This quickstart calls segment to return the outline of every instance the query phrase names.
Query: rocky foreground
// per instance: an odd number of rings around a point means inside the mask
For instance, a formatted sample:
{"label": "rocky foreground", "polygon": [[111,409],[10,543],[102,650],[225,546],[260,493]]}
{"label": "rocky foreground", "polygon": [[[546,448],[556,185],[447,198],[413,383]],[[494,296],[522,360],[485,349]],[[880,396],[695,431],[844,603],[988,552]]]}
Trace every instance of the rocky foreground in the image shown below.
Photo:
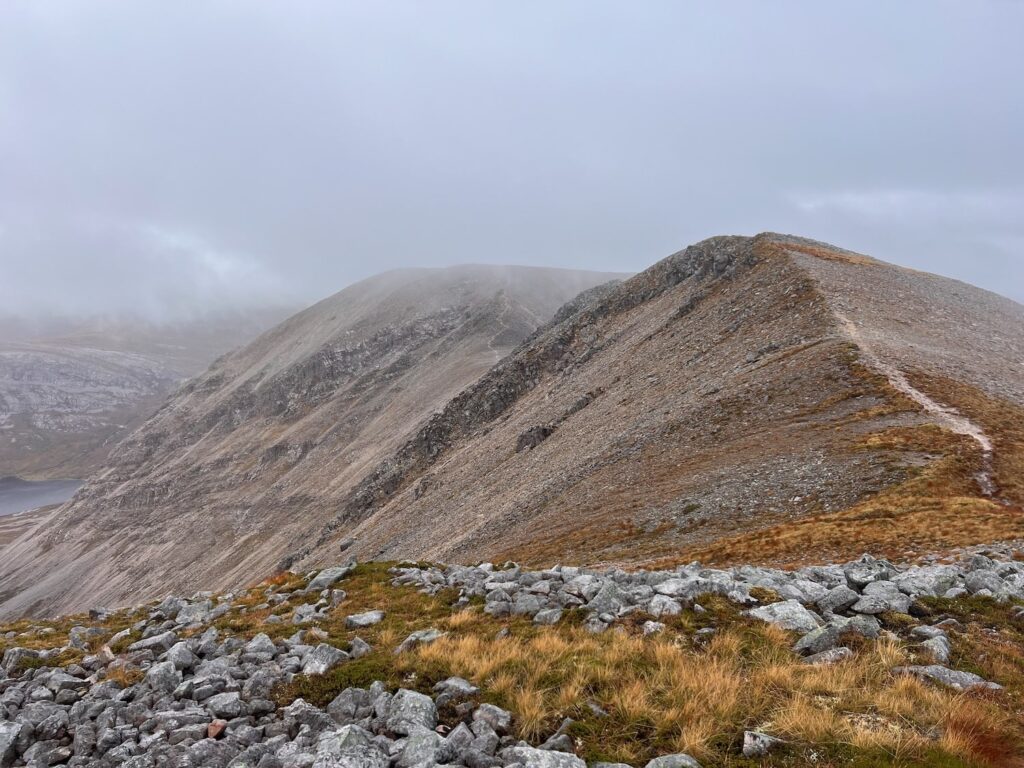
{"label": "rocky foreground", "polygon": [[[999,633],[1019,651],[1018,602],[1024,600],[1024,563],[978,554],[960,563],[904,567],[866,556],[855,562],[788,572],[750,566],[715,571],[694,564],[662,572],[595,571],[568,566],[533,572],[517,566],[356,565],[352,563],[303,576],[288,573],[241,594],[178,596],[124,611],[93,610],[88,616],[0,627],[0,766],[48,766],[402,768],[440,765],[575,768],[608,764],[603,757],[640,754],[648,768],[690,768],[701,765],[1000,765],[1016,747],[1021,723],[998,713],[1015,709],[1018,680],[1008,664],[990,681],[970,656],[976,633]],[[959,738],[967,699],[975,731],[984,726],[1001,746]],[[805,721],[842,699],[830,726],[811,731]],[[896,723],[903,752],[893,757],[888,723]],[[673,709],[671,694],[681,691],[692,712]],[[696,755],[664,748],[689,744]],[[698,733],[706,722],[723,732]],[[987,626],[973,625],[983,612]]]}

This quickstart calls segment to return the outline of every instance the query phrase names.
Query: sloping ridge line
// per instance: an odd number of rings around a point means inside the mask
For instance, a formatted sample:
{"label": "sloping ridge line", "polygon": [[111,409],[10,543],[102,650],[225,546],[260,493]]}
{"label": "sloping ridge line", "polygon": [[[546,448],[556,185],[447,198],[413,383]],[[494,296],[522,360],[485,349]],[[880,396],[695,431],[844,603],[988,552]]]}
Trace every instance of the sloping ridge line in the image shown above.
{"label": "sloping ridge line", "polygon": [[[844,257],[847,252],[822,243],[768,232],[752,237],[720,236],[701,241],[669,256],[627,281],[591,289],[563,307],[549,323],[541,327],[479,380],[450,401],[442,411],[436,414],[403,446],[360,481],[337,516],[323,528],[317,541],[283,558],[279,566],[286,569],[329,541],[342,525],[359,523],[421,475],[459,438],[494,421],[539,383],[541,375],[556,371],[570,355],[579,330],[596,320],[628,311],[676,287],[685,280],[731,279],[760,263],[773,259],[783,259],[802,271],[784,245],[797,242],[819,246]],[[582,362],[600,350],[592,345],[572,362]],[[810,273],[806,273],[813,285],[819,285]],[[842,321],[836,316],[836,328],[839,332]]]}
{"label": "sloping ridge line", "polygon": [[[730,279],[761,262],[781,258],[807,274],[812,284],[820,286],[814,275],[800,267],[786,246],[793,243],[820,249],[819,258],[841,258],[859,266],[889,266],[868,257],[852,258],[855,254],[826,244],[791,236],[765,233],[752,237],[724,236],[706,239],[666,258],[625,282],[592,288],[562,308],[551,321],[537,330],[516,349],[431,418],[405,445],[371,471],[355,488],[336,518],[325,526],[316,542],[282,559],[280,567],[289,567],[329,541],[340,526],[359,523],[423,473],[459,438],[494,421],[539,383],[541,375],[557,370],[570,352],[580,329],[601,318],[626,312],[691,279]],[[856,346],[864,363],[887,379],[892,387],[912,400],[941,427],[976,440],[983,455],[983,469],[977,479],[984,495],[991,496],[996,492],[991,476],[993,443],[981,427],[949,406],[944,405],[912,386],[903,372],[881,358],[851,320],[836,309],[820,287],[819,292],[836,321],[836,332]],[[577,363],[599,350],[590,348]]]}
{"label": "sloping ridge line", "polygon": [[[327,542],[338,528],[347,523],[360,522],[429,467],[459,438],[494,421],[539,384],[542,375],[558,370],[572,354],[579,330],[603,317],[625,313],[673,288],[686,279],[726,279],[758,262],[754,246],[759,237],[719,236],[696,243],[659,261],[655,265],[625,281],[609,283],[587,290],[562,307],[548,323],[539,328],[472,385],[453,398],[440,412],[436,413],[393,455],[379,464],[357,485],[336,517],[324,527],[317,541],[283,558],[278,567],[287,568]],[[573,360],[578,363],[592,356],[598,350],[591,346]]]}

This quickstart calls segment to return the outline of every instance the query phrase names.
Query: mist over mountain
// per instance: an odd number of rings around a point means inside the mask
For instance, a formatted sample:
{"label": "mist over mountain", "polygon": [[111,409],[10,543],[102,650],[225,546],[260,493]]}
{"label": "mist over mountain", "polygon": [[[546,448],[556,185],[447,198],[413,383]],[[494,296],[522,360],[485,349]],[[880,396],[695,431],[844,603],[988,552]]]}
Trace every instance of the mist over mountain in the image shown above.
{"label": "mist over mountain", "polygon": [[208,312],[194,320],[163,323],[123,317],[0,317],[0,476],[18,476],[31,479],[84,478],[101,467],[117,442],[150,415],[181,382],[205,369],[217,357],[246,342],[290,313],[289,309],[270,308],[240,312]]}

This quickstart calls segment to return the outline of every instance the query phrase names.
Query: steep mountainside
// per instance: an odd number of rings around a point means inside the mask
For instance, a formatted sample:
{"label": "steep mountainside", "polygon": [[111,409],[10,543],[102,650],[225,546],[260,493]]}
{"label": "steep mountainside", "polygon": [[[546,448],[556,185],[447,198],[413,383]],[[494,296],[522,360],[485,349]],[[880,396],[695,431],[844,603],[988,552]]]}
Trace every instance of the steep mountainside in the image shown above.
{"label": "steep mountainside", "polygon": [[165,591],[173,584],[183,588],[241,583],[272,569],[284,553],[297,549],[328,522],[362,476],[408,440],[422,422],[480,376],[577,294],[616,277],[608,274],[514,267],[464,267],[444,270],[412,270],[385,274],[351,287],[282,323],[242,350],[218,360],[206,373],[192,380],[112,453],[108,468],[97,475],[56,516],[0,556],[0,592],[6,612],[80,607],[99,601],[115,602]]}
{"label": "steep mountainside", "polygon": [[234,314],[214,314],[199,320],[170,325],[147,325],[142,323],[85,321],[54,323],[42,330],[14,326],[11,321],[1,324],[5,336],[0,336],[0,476],[14,475],[32,479],[84,477],[100,468],[117,442],[153,412],[182,380],[205,369],[217,356],[248,341],[286,315],[280,309]]}
{"label": "steep mountainside", "polygon": [[1024,306],[958,282],[912,271],[803,239],[763,234],[755,238],[715,238],[677,253],[539,333],[457,398],[360,484],[322,534],[294,554],[302,566],[334,557],[338,542],[356,539],[352,552],[362,558],[417,557],[466,561],[505,557],[534,561],[609,562],[746,558],[794,562],[857,554],[868,546],[911,557],[920,551],[1020,535],[1024,480]]}

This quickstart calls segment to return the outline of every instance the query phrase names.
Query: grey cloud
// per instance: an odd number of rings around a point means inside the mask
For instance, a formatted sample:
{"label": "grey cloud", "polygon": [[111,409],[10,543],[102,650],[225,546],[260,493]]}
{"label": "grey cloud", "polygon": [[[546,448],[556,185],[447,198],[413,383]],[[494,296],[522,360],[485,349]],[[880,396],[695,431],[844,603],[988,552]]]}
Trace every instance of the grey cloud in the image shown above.
{"label": "grey cloud", "polygon": [[169,318],[214,304],[310,301],[384,268],[469,262],[529,263],[621,270],[639,269],[685,244],[712,234],[777,230],[804,234],[910,266],[949,274],[1024,300],[1024,97],[1018,83],[1024,60],[1017,36],[1024,20],[1023,4],[930,2],[835,4],[804,2],[706,4],[577,2],[291,3],[217,0],[201,3],[7,0],[0,12],[0,301],[20,312],[134,311]]}

